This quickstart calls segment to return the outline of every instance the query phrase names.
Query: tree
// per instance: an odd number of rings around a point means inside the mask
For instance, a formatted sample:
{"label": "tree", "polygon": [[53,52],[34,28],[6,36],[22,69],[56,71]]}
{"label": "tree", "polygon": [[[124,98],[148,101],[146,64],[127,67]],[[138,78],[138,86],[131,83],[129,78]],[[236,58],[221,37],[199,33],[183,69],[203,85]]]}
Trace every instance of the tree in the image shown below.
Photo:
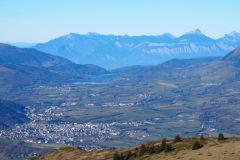
{"label": "tree", "polygon": [[174,142],[181,142],[182,140],[182,139],[178,133],[175,137]]}
{"label": "tree", "polygon": [[192,150],[195,150],[199,149],[203,147],[202,143],[201,145],[199,141],[196,141],[193,143]]}
{"label": "tree", "polygon": [[167,142],[166,138],[163,138],[161,144],[162,147],[165,147],[167,143]]}
{"label": "tree", "polygon": [[126,159],[125,157],[126,160],[130,159],[133,155],[131,151],[128,151],[126,155]]}
{"label": "tree", "polygon": [[125,159],[123,153],[121,153],[120,158],[120,160],[124,160]]}
{"label": "tree", "polygon": [[159,152],[164,151],[167,145],[167,141],[166,138],[163,138],[161,144],[161,146],[159,148]]}
{"label": "tree", "polygon": [[224,133],[219,133],[218,138],[219,141],[225,140],[225,138],[223,134]]}
{"label": "tree", "polygon": [[140,148],[139,154],[142,155],[146,153],[147,152],[147,148],[146,148],[145,144],[142,144]]}
{"label": "tree", "polygon": [[203,134],[202,133],[200,137],[200,141],[206,140],[205,139],[205,138]]}

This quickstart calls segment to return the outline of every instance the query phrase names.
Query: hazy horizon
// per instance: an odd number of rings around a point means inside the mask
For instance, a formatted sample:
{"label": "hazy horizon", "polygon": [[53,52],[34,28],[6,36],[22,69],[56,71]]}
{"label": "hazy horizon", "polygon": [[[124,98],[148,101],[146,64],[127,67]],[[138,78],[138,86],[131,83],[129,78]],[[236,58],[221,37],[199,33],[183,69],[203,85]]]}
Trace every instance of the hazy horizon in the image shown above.
{"label": "hazy horizon", "polygon": [[201,29],[197,28],[197,29],[187,32],[186,32],[182,34],[177,36],[169,32],[164,33],[160,34],[148,34],[150,35],[144,34],[135,35],[123,34],[108,34],[93,32],[82,33],[70,32],[62,35],[58,35],[49,39],[42,41],[21,41],[5,42],[0,42],[1,43],[15,44],[20,43],[32,44],[41,43],[45,43],[49,41],[60,37],[65,36],[72,34],[84,35],[93,34],[104,35],[109,36],[107,35],[120,36],[161,36],[165,34],[169,34],[175,37],[176,38],[180,37],[185,34],[187,34],[191,32],[195,32],[194,31],[199,29],[204,35],[216,40],[223,37],[227,34],[235,33],[239,33],[239,32],[234,30],[228,33],[223,33],[223,35],[219,37],[212,37],[204,33],[203,33]]}
{"label": "hazy horizon", "polygon": [[40,42],[44,42],[57,37],[71,33],[85,34],[89,32],[95,32],[100,34],[129,35],[160,35],[166,33],[170,33],[177,37],[185,33],[199,28],[204,34],[216,39],[234,31],[240,32],[240,23],[235,16],[240,14],[239,8],[240,2],[236,0],[224,1],[214,0],[190,1],[186,0],[180,1],[176,0],[162,1],[150,0],[152,1],[142,0],[135,0],[129,1],[125,0],[119,1],[104,0],[104,1],[91,0],[87,1],[81,0],[53,0],[49,1],[45,0],[39,1],[24,0],[20,1],[16,0],[0,1],[1,10],[0,17],[1,24],[0,33],[0,42],[16,43],[17,42],[28,42],[33,43]]}

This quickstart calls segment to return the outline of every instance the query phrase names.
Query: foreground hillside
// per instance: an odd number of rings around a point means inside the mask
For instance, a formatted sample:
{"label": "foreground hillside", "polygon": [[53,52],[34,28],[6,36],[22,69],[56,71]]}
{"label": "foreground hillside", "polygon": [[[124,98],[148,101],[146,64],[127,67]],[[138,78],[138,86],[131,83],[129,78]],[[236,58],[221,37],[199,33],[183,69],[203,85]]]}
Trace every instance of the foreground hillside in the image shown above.
{"label": "foreground hillside", "polygon": [[27,143],[21,140],[11,140],[5,137],[0,137],[0,160],[26,160],[26,157],[32,157],[32,156],[45,154],[49,152],[54,149],[61,147],[61,145],[56,145],[58,144],[53,145],[49,144],[41,144],[31,143]]}
{"label": "foreground hillside", "polygon": [[[161,150],[162,145],[163,147],[163,142],[153,142],[126,149],[122,149],[117,152],[118,154],[114,153],[114,151],[102,151],[88,152],[81,150],[77,148],[67,147],[58,149],[37,158],[33,158],[30,160],[92,160],[151,160],[173,160],[177,159],[190,160],[235,160],[240,160],[240,139],[234,138],[223,140],[218,140],[215,138],[205,138],[200,140],[196,138],[189,138],[183,140],[179,142],[171,141],[167,141],[166,146],[172,146],[170,147],[165,147],[166,149]],[[196,145],[196,141],[200,142],[200,146],[194,145],[198,147],[193,148],[194,142]]]}

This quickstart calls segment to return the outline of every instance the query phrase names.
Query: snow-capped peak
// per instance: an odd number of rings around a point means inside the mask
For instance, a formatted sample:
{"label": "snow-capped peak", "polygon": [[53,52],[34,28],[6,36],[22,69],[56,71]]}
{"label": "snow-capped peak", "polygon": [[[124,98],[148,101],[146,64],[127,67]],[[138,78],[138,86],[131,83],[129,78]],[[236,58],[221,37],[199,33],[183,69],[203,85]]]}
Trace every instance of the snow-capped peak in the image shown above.
{"label": "snow-capped peak", "polygon": [[160,36],[162,36],[166,37],[175,38],[175,36],[170,33],[165,33]]}
{"label": "snow-capped peak", "polygon": [[90,36],[96,36],[101,34],[94,32],[93,32],[88,32],[87,35]]}
{"label": "snow-capped peak", "polygon": [[196,29],[196,30],[186,33],[185,35],[190,35],[188,34],[193,35],[203,35],[203,34],[200,29]]}
{"label": "snow-capped peak", "polygon": [[64,36],[65,39],[70,40],[74,38],[74,37],[78,35],[79,34],[73,33],[69,33],[68,35]]}
{"label": "snow-capped peak", "polygon": [[232,33],[226,34],[226,36],[235,37],[239,37],[240,35],[240,33],[235,31],[230,32]]}

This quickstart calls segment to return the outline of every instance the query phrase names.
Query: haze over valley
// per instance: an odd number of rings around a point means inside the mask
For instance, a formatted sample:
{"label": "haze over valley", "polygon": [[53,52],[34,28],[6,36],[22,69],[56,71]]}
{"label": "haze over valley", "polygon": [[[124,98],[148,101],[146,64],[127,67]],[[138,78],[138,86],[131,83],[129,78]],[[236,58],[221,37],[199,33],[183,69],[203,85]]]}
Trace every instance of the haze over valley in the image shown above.
{"label": "haze over valley", "polygon": [[20,3],[14,0],[7,2],[0,2],[0,6],[8,6],[2,9],[0,35],[0,160],[74,160],[120,160],[197,159],[215,160],[222,159],[239,159],[240,113],[240,43],[239,22],[234,19],[239,14],[239,2],[232,3],[206,0],[193,2],[171,0],[164,2],[149,2],[145,0],[128,2],[124,0],[116,2],[91,0],[87,2],[73,0],[69,1],[44,0],[40,3],[24,0]]}
{"label": "haze over valley", "polygon": [[[165,137],[172,137],[179,132],[183,136],[196,136],[201,134],[214,135],[221,131],[237,136],[240,132],[238,125],[239,93],[239,58],[240,50],[236,49],[223,57],[180,60],[171,60],[156,66],[138,66],[122,68],[110,71],[93,65],[81,65],[75,64],[65,59],[31,49],[23,49],[1,44],[1,97],[5,100],[10,100],[26,106],[25,112],[26,117],[24,123],[15,122],[15,127],[4,127],[0,134],[13,140],[24,140],[25,142],[45,144],[51,143],[76,145],[86,149],[96,149],[129,146]],[[24,61],[31,59],[31,63]]]}

